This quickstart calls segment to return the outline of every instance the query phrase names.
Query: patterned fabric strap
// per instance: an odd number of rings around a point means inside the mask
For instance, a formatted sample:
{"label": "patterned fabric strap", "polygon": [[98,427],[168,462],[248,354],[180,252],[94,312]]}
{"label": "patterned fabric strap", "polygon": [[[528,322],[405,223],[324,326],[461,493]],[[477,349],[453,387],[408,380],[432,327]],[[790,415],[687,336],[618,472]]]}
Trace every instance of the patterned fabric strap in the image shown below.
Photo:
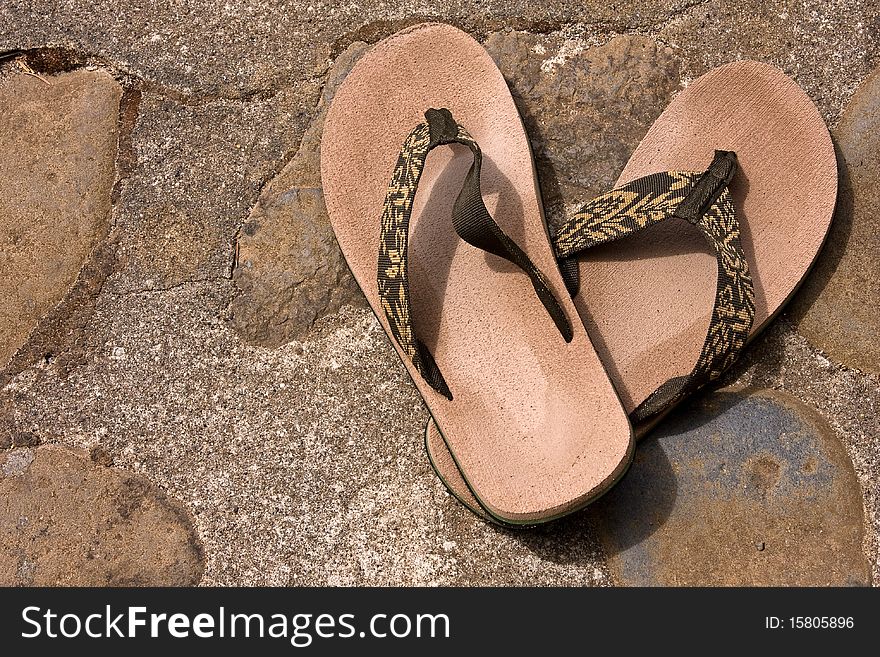
{"label": "patterned fabric strap", "polygon": [[451,400],[453,395],[428,348],[414,335],[407,270],[409,224],[415,195],[428,153],[438,145],[456,143],[468,146],[473,156],[473,162],[453,207],[452,221],[457,234],[469,244],[503,258],[516,265],[528,275],[535,291],[566,342],[572,341],[572,328],[560,304],[552,292],[546,278],[530,260],[522,249],[509,238],[492,218],[483,202],[480,187],[482,155],[478,145],[447,109],[430,109],[425,113],[426,121],[416,126],[406,139],[400,152],[386,196],[382,214],[377,276],[379,296],[393,336],[418,371],[430,386]]}
{"label": "patterned fabric strap", "polygon": [[643,177],[591,200],[555,233],[553,240],[562,273],[570,293],[575,296],[580,286],[576,255],[594,246],[616,240],[672,217],[683,219],[697,227],[714,250],[718,261],[718,276],[715,300],[707,336],[696,364],[689,375],[673,378],[662,385],[631,413],[631,420],[637,424],[659,413],[681,398],[720,376],[738,358],[750,331],[754,316],[754,290],[740,239],[740,232],[728,186],[736,171],[736,156],[733,152],[717,151],[706,173],[664,172]]}

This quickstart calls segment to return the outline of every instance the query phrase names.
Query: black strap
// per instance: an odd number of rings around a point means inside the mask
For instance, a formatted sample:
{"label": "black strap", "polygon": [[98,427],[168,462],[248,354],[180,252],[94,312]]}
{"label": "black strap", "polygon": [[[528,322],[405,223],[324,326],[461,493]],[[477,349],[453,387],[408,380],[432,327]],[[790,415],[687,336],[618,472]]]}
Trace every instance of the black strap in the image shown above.
{"label": "black strap", "polygon": [[489,213],[483,200],[480,183],[482,153],[477,143],[471,137],[459,138],[459,127],[448,109],[430,109],[425,114],[430,130],[432,144],[463,143],[469,147],[473,155],[473,163],[467,174],[453,208],[453,225],[459,237],[473,246],[509,261],[528,275],[536,293],[567,343],[573,339],[573,330],[560,304],[551,290],[547,279],[515,242],[505,234]]}
{"label": "black strap", "polygon": [[698,227],[702,219],[727,188],[736,174],[738,163],[736,154],[731,151],[716,150],[713,160],[708,168],[698,179],[695,185],[684,199],[679,203],[674,212],[674,216],[685,220]]}
{"label": "black strap", "polygon": [[754,319],[754,293],[746,259],[740,242],[738,225],[728,187],[738,167],[735,152],[716,151],[713,161],[704,173],[664,172],[641,178],[592,200],[555,232],[553,239],[562,274],[570,294],[576,294],[580,285],[576,256],[595,246],[616,240],[672,217],[683,219],[697,227],[715,252],[718,264],[718,279],[710,326],[697,362],[690,374],[672,379],[663,384],[630,414],[632,422],[641,422],[662,411],[672,403],[717,377],[735,361],[744,345]]}
{"label": "black strap", "polygon": [[413,334],[407,270],[408,229],[413,201],[428,152],[439,145],[457,143],[467,146],[473,154],[473,162],[453,207],[453,225],[458,235],[470,244],[513,263],[528,275],[536,293],[567,343],[573,338],[573,330],[560,304],[551,290],[547,279],[514,241],[507,236],[490,215],[483,201],[480,186],[482,155],[478,145],[462,126],[457,124],[448,109],[430,109],[425,113],[426,121],[411,132],[402,148],[386,198],[382,219],[382,232],[378,265],[379,292],[392,333],[402,348],[410,357],[415,367],[430,386],[451,400],[452,394],[429,349]]}

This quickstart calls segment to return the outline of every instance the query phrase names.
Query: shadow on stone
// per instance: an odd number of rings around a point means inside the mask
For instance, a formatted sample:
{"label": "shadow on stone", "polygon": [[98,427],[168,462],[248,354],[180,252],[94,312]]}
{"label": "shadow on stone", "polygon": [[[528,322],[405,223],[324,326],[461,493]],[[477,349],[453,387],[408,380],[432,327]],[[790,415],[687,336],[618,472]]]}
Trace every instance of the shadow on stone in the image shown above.
{"label": "shadow on stone", "polygon": [[549,227],[557,228],[566,220],[565,203],[565,196],[556,168],[550,158],[544,154],[549,142],[545,135],[538,118],[530,111],[528,101],[517,91],[515,80],[508,80],[511,92],[527,131],[539,183],[545,217]]}
{"label": "shadow on stone", "polygon": [[784,368],[785,358],[785,347],[780,341],[781,331],[787,330],[777,320],[773,320],[755,339],[746,345],[739,360],[722,377],[719,381],[719,387],[734,382],[744,373],[751,368],[753,380],[758,381],[769,381],[776,380]]}
{"label": "shadow on stone", "polygon": [[673,466],[659,441],[648,438],[639,444],[632,465],[621,481],[603,497],[583,511],[560,519],[552,523],[524,531],[517,529],[498,529],[508,533],[515,539],[544,559],[557,563],[577,563],[579,555],[583,555],[585,564],[590,562],[589,550],[585,550],[581,543],[594,544],[597,540],[597,527],[601,526],[602,518],[622,503],[619,492],[623,486],[628,492],[625,503],[642,509],[639,522],[625,525],[615,537],[617,543],[615,549],[625,549],[645,540],[665,522],[675,504],[677,486]]}
{"label": "shadow on stone", "polygon": [[799,332],[813,345],[822,350],[832,359],[849,367],[873,373],[880,373],[880,325],[875,302],[880,291],[880,250],[877,239],[880,234],[878,168],[880,158],[880,69],[876,69],[860,86],[848,104],[835,132],[840,178],[839,201],[826,246],[817,262],[815,271],[807,280],[803,291],[795,301],[792,314]]}
{"label": "shadow on stone", "polygon": [[622,481],[589,509],[599,527],[603,519],[622,506],[639,507],[640,522],[633,522],[620,526],[614,537],[614,544],[604,544],[606,551],[620,552],[638,544],[651,537],[664,524],[674,508],[678,490],[674,465],[667,454],[664,443],[649,435],[638,446],[632,465]]}
{"label": "shadow on stone", "polygon": [[609,569],[620,584],[641,586],[662,585],[837,585],[869,585],[870,569],[861,547],[864,529],[860,489],[847,452],[817,413],[790,395],[766,390],[747,393],[717,392],[673,414],[657,432],[640,446],[638,457],[622,482],[592,508],[599,538],[608,556]]}
{"label": "shadow on stone", "polygon": [[811,308],[829,283],[843,256],[852,234],[854,200],[851,176],[848,164],[837,139],[833,138],[838,170],[838,195],[834,215],[827,238],[810,272],[801,287],[795,294],[787,312],[796,323],[800,322]]}
{"label": "shadow on stone", "polygon": [[578,565],[586,567],[595,565],[597,551],[601,550],[598,540],[593,516],[586,512],[580,512],[551,523],[527,529],[512,529],[493,526],[494,530],[508,535],[520,544],[545,561],[560,565]]}

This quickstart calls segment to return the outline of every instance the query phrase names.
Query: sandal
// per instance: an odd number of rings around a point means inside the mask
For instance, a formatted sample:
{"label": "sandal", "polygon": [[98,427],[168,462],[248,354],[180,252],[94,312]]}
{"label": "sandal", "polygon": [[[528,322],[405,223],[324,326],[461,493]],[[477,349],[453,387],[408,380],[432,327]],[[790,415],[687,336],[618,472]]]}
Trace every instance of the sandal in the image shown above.
{"label": "sandal", "polygon": [[[837,186],[836,158],[829,132],[810,98],[780,70],[759,62],[741,61],[716,68],[689,85],[658,118],[625,167],[614,190],[587,203],[553,235],[554,247],[579,313],[640,437],[681,401],[719,376],[735,361],[745,344],[756,336],[787,303],[807,275],[822,246],[833,215]],[[428,420],[425,443],[433,467],[453,495],[474,512],[487,517],[449,456],[442,433]],[[686,192],[700,189],[695,197]]]}
{"label": "sandal", "polygon": [[543,522],[583,507],[618,481],[632,460],[633,438],[629,420],[581,321],[566,289],[549,240],[535,178],[529,142],[505,80],[487,52],[468,35],[446,24],[421,24],[398,33],[374,46],[357,64],[339,88],[327,114],[321,146],[321,169],[324,195],[331,224],[350,269],[446,439],[447,452],[483,510],[500,523],[519,524]]}

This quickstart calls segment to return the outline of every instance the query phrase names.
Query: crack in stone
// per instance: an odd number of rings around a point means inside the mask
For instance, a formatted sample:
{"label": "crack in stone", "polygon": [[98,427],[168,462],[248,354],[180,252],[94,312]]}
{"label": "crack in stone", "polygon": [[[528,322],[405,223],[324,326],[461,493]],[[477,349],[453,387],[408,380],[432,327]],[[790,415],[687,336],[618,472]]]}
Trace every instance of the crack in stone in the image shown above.
{"label": "crack in stone", "polygon": [[333,42],[330,51],[330,59],[335,60],[350,44],[360,41],[372,45],[399,31],[423,22],[441,22],[452,25],[472,35],[482,42],[493,33],[501,31],[521,31],[540,36],[556,36],[573,29],[589,29],[612,37],[618,35],[651,33],[660,29],[669,22],[689,12],[694,8],[708,4],[716,0],[690,0],[677,7],[669,9],[660,19],[652,23],[642,23],[620,19],[598,19],[590,21],[571,21],[547,19],[534,19],[523,16],[509,17],[502,19],[462,19],[446,17],[434,14],[417,14],[398,19],[392,18],[375,20],[347,32]]}
{"label": "crack in stone", "polygon": [[112,75],[126,88],[135,86],[142,92],[150,93],[188,107],[198,107],[220,102],[236,102],[245,103],[269,100],[288,89],[305,84],[314,83],[323,78],[323,73],[310,75],[295,83],[261,87],[235,93],[194,91],[188,88],[182,88],[162,83],[139,74],[105,56],[97,55],[71,48],[63,48],[44,46],[22,49],[11,49],[0,52],[0,64],[9,59],[23,57],[27,63],[35,72],[47,75],[52,75],[84,68],[102,68]]}

